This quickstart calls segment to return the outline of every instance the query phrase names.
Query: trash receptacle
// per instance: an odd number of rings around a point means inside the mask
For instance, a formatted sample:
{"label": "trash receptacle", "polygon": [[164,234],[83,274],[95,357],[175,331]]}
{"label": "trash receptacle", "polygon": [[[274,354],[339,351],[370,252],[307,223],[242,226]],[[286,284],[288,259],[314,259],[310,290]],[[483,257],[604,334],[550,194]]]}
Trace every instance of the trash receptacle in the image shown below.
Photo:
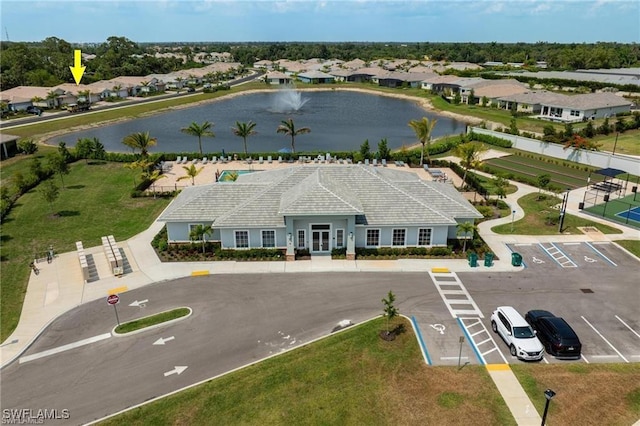
{"label": "trash receptacle", "polygon": [[493,265],[493,261],[494,255],[493,253],[486,253],[484,259],[484,266],[486,267],[490,267]]}
{"label": "trash receptacle", "polygon": [[469,253],[468,256],[469,265],[472,267],[477,267],[478,265],[477,263],[478,259],[478,255],[475,253]]}
{"label": "trash receptacle", "polygon": [[522,258],[521,254],[515,252],[513,253],[512,254],[512,266],[518,267],[522,265]]}

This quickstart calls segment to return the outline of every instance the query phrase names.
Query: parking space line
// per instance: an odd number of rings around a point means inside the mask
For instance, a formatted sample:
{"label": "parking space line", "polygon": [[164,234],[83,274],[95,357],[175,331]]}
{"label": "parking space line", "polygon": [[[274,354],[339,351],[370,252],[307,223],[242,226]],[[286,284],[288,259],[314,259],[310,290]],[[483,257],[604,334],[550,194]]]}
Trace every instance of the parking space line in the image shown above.
{"label": "parking space line", "polygon": [[484,330],[480,330],[480,331],[470,334],[471,338],[472,337],[483,332],[484,332]]}
{"label": "parking space line", "polygon": [[588,364],[590,363],[586,357],[585,358],[584,354],[581,354],[581,358]]}
{"label": "parking space line", "polygon": [[593,326],[584,316],[580,316],[601,338],[618,354],[620,358],[622,358],[625,362],[629,363],[629,362],[611,343]]}
{"label": "parking space line", "polygon": [[494,351],[498,350],[498,348],[497,347],[493,347],[493,348],[487,351],[482,353],[483,356],[488,354]]}
{"label": "parking space line", "polygon": [[640,334],[634,330],[624,321],[617,315],[615,315],[616,320],[617,319],[626,327],[634,334],[639,338],[640,338]]}
{"label": "parking space line", "polygon": [[485,360],[478,350],[473,340],[469,335],[468,332],[460,318],[456,318],[459,325],[466,337],[468,342],[469,342],[478,360],[481,365],[486,365],[486,361]]}
{"label": "parking space line", "polygon": [[573,268],[579,266],[558,247],[553,243],[548,243],[551,247],[547,247],[543,244],[539,242],[539,246],[554,260],[563,268]]}
{"label": "parking space line", "polygon": [[417,336],[420,348],[424,358],[428,365],[432,365],[431,359],[427,350],[426,344],[424,342],[420,329],[414,316],[412,316],[411,321],[416,332],[416,336]]}
{"label": "parking space line", "polygon": [[[618,265],[611,260],[595,247],[594,246],[594,245],[589,242],[585,242],[585,244],[589,247],[601,257],[612,265],[617,267]],[[611,243],[606,243],[609,244]]]}

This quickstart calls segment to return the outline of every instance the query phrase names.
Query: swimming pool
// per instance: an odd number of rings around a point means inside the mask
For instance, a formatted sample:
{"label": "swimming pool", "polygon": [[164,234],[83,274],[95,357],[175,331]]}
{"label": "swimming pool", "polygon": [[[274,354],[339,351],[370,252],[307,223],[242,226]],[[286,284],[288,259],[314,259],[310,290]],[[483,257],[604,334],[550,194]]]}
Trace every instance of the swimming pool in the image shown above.
{"label": "swimming pool", "polygon": [[239,175],[250,173],[254,172],[254,170],[223,170],[220,175],[219,177],[219,181],[223,182],[228,181],[230,182],[230,175],[233,173],[237,173],[239,177]]}

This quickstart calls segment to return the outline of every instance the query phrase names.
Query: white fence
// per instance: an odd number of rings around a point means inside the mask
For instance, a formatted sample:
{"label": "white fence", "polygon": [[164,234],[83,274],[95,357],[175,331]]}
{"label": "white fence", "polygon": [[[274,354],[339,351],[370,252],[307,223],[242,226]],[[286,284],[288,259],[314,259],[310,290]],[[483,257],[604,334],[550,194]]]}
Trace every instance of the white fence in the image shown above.
{"label": "white fence", "polygon": [[513,143],[513,147],[521,150],[539,154],[564,160],[571,161],[600,168],[612,168],[619,169],[634,175],[640,175],[640,158],[606,152],[589,151],[570,149],[566,149],[561,145],[509,134],[476,127],[468,127],[467,131],[468,133],[472,131],[477,134],[484,134],[504,139],[509,140]]}

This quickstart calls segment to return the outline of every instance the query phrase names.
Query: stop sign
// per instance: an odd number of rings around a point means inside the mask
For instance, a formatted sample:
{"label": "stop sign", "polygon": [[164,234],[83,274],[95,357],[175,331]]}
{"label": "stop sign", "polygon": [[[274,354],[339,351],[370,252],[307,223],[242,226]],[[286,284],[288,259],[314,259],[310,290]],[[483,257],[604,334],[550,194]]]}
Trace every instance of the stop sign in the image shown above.
{"label": "stop sign", "polygon": [[116,294],[112,294],[107,297],[107,303],[111,305],[114,305],[119,303],[119,296]]}

